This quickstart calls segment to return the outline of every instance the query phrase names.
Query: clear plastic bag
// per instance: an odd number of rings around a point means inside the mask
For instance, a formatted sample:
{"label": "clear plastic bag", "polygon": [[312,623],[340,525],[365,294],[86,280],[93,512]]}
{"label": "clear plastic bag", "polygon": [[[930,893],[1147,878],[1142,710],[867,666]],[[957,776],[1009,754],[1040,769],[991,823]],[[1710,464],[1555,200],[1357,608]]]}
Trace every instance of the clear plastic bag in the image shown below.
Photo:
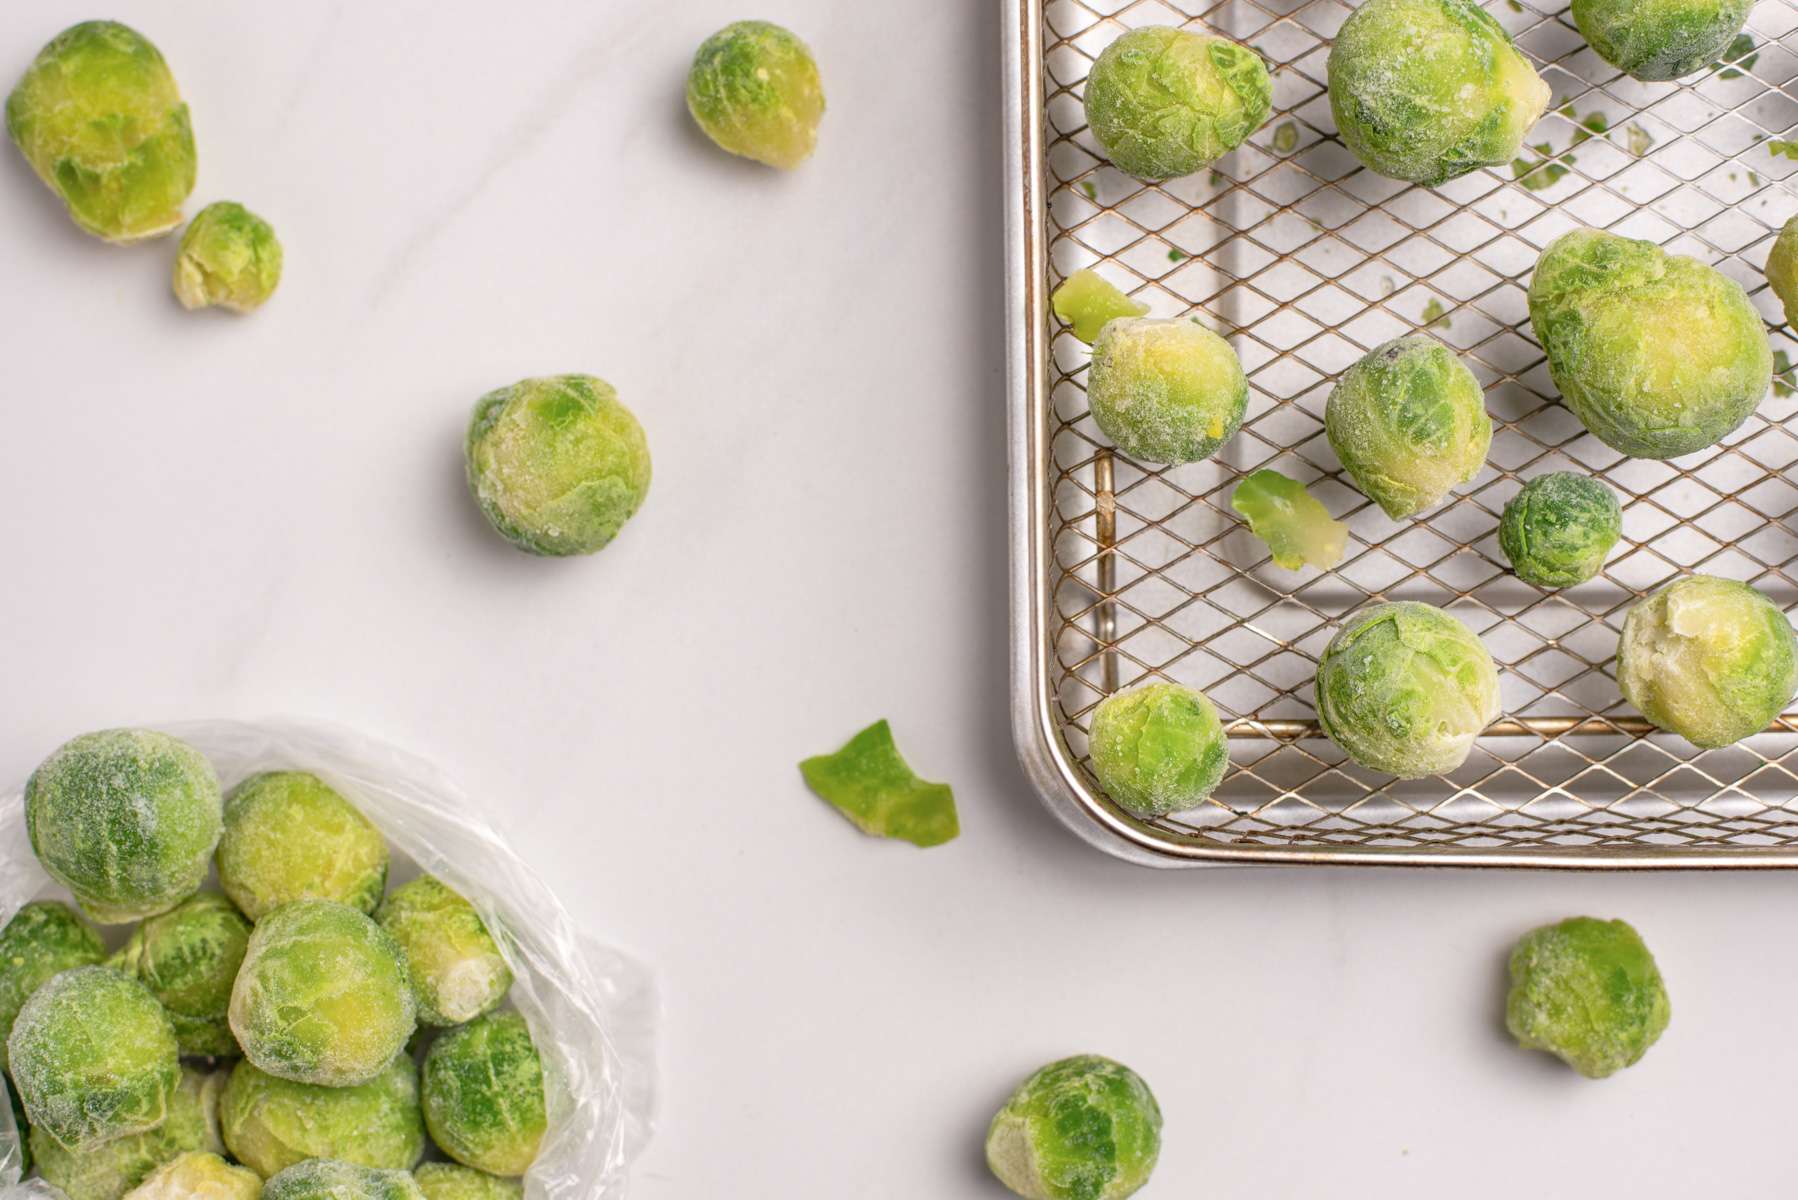
{"label": "clear plastic bag", "polygon": [[[525,1019],[544,1060],[549,1130],[526,1180],[526,1200],[621,1199],[627,1192],[629,1164],[649,1138],[654,1104],[654,1038],[658,1007],[652,981],[641,965],[579,933],[558,901],[451,781],[432,764],[359,734],[322,722],[278,718],[254,722],[210,721],[154,726],[192,744],[209,757],[226,789],[253,773],[291,768],[313,772],[349,798],[383,831],[393,851],[396,879],[418,872],[436,875],[471,900],[494,933],[516,975],[509,999]],[[0,798],[0,928],[26,901],[67,896],[38,865],[25,832],[21,786]],[[39,1181],[19,1182],[20,1149],[9,1105],[0,1096],[0,1200],[32,1200],[59,1194]]]}

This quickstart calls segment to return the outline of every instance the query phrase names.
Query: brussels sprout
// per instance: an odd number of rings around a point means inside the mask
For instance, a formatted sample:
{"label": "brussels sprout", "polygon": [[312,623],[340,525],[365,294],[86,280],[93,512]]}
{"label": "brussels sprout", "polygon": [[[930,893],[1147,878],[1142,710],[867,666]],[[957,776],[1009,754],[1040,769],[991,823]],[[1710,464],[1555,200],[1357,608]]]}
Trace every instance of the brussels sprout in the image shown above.
{"label": "brussels sprout", "polygon": [[985,1142],[988,1167],[1007,1188],[1028,1200],[1116,1200],[1133,1194],[1148,1181],[1159,1155],[1163,1115],[1145,1082],[1125,1065],[1096,1055],[1066,1058],[1043,1067],[1020,1085],[993,1119]]}
{"label": "brussels sprout", "polygon": [[1248,521],[1251,532],[1269,545],[1274,563],[1285,570],[1298,570],[1307,565],[1329,570],[1342,562],[1347,542],[1347,525],[1331,518],[1326,508],[1297,481],[1269,468],[1252,473],[1231,493],[1231,507]]}
{"label": "brussels sprout", "polygon": [[136,1187],[126,1195],[125,1200],[258,1200],[262,1186],[261,1178],[253,1171],[228,1163],[217,1154],[206,1151],[186,1151],[156,1168]]}
{"label": "brussels sprout", "polygon": [[1428,336],[1412,335],[1384,344],[1347,369],[1326,401],[1325,426],[1327,439],[1357,486],[1395,520],[1414,515],[1440,503],[1454,487],[1473,480],[1484,466],[1493,433],[1485,407],[1483,391],[1473,373],[1448,349]]}
{"label": "brussels sprout", "polygon": [[1616,677],[1624,697],[1657,727],[1676,733],[1702,748],[1721,748],[1764,730],[1798,692],[1798,639],[1785,615],[1766,597],[1747,584],[1696,574],[1672,582],[1636,604],[1627,615],[1620,643]]}
{"label": "brussels sprout", "polygon": [[1640,81],[1669,81],[1691,74],[1715,63],[1744,28],[1755,0],[1572,0],[1572,16],[1581,34],[1602,59]]}
{"label": "brussels sprout", "polygon": [[1601,1079],[1637,1062],[1668,1026],[1671,1006],[1655,961],[1636,931],[1624,921],[1577,917],[1534,930],[1520,940],[1509,959],[1511,984],[1506,1007],[1506,1025],[1523,1048],[1549,1050],[1587,1078]]}
{"label": "brussels sprout", "polygon": [[959,819],[951,786],[920,779],[900,754],[887,721],[881,720],[859,733],[836,753],[809,757],[799,765],[806,784],[866,834],[903,840],[924,849],[943,844],[959,836]]}
{"label": "brussels sprout", "polygon": [[146,920],[108,964],[143,981],[167,1011],[183,1055],[232,1056],[239,1051],[228,1027],[227,1014],[231,990],[250,935],[250,924],[222,895],[202,892],[165,914]]}
{"label": "brussels sprout", "polygon": [[[21,1177],[29,1173],[32,1167],[32,1157],[30,1149],[30,1125],[16,1091],[11,1088],[4,1077],[0,1077],[0,1091],[6,1092],[12,1120],[12,1128],[16,1138],[18,1160],[17,1165]],[[5,1154],[0,1154],[0,1166],[4,1166],[6,1159]]]}
{"label": "brussels sprout", "polygon": [[116,22],[92,21],[71,26],[42,48],[6,102],[7,131],[43,182],[64,201],[72,218],[83,230],[111,242],[125,243],[166,233],[180,223],[182,206],[196,182],[196,157],[189,113],[163,57],[144,36]]}
{"label": "brussels sprout", "polygon": [[311,1159],[283,1170],[264,1184],[260,1200],[423,1200],[423,1195],[411,1174],[405,1171],[374,1169],[329,1159]]}
{"label": "brussels sprout", "polygon": [[1153,683],[1105,697],[1092,716],[1089,738],[1089,755],[1094,774],[1113,802],[1141,817],[1156,817],[1198,806],[1216,790],[1230,764],[1227,736],[1213,704],[1199,692],[1170,683]]}
{"label": "brussels sprout", "polygon": [[414,1170],[414,1177],[427,1200],[521,1200],[525,1192],[520,1179],[498,1177],[457,1164],[432,1162],[421,1165]]}
{"label": "brussels sprout", "polygon": [[1596,576],[1621,535],[1621,506],[1614,492],[1600,481],[1571,472],[1555,472],[1531,479],[1504,507],[1499,528],[1500,547],[1519,579],[1548,589],[1575,586]]}
{"label": "brussels sprout", "polygon": [[1773,291],[1783,304],[1787,323],[1798,328],[1798,217],[1793,217],[1782,229],[1770,251],[1765,272]]}
{"label": "brussels sprout", "polygon": [[369,1167],[410,1170],[425,1152],[425,1133],[419,1098],[418,1071],[413,1061],[402,1053],[371,1081],[357,1086],[325,1087],[279,1079],[244,1061],[232,1070],[219,1104],[222,1138],[234,1157],[266,1178],[308,1158],[330,1158]]}
{"label": "brussels sprout", "polygon": [[1222,337],[1188,320],[1119,319],[1105,325],[1095,343],[1088,384],[1088,397],[1094,419],[1102,432],[1130,457],[1150,463],[1177,464],[1207,459],[1237,432],[1246,410],[1249,390],[1238,356]]}
{"label": "brussels sprout", "polygon": [[216,855],[221,887],[239,909],[254,922],[279,906],[300,899],[331,899],[372,914],[385,889],[389,860],[388,848],[378,829],[348,801],[313,774],[288,771],[257,774],[233,788],[225,807],[224,832]]}
{"label": "brussels sprout", "polygon": [[1147,180],[1163,180],[1198,172],[1240,145],[1264,123],[1271,108],[1272,84],[1266,67],[1257,52],[1224,38],[1171,27],[1144,27],[1122,35],[1102,52],[1090,71],[1085,90],[1085,109],[1090,129],[1115,167]]}
{"label": "brussels sprout", "polygon": [[25,790],[27,831],[34,851],[47,872],[71,891],[86,914],[104,924],[124,923],[169,910],[200,887],[221,831],[221,796],[214,769],[196,749],[174,738],[153,731],[120,729],[81,735],[54,751],[30,777]]}
{"label": "brussels sprout", "polygon": [[1513,45],[1503,28],[1472,0],[1370,0],[1353,13],[1339,30],[1327,62],[1329,100],[1342,140],[1361,162],[1380,175],[1434,187],[1480,168],[1510,162],[1551,101],[1551,90]]}
{"label": "brussels sprout", "polygon": [[65,905],[45,900],[24,905],[0,932],[0,1072],[9,1069],[5,1044],[19,1011],[32,992],[57,973],[79,966],[98,964],[106,958],[101,938]]}
{"label": "brussels sprout", "polygon": [[405,955],[422,1025],[449,1026],[464,1023],[497,1007],[504,999],[514,976],[479,914],[465,898],[432,876],[422,876],[392,892],[377,912],[376,921],[399,943]]}
{"label": "brussels sprout", "polygon": [[301,900],[279,907],[257,922],[233,989],[229,1011],[230,1025],[247,1059],[262,1070],[283,1079],[329,1087],[348,1087],[372,1081],[401,1052],[415,1027],[415,1006],[402,951],[392,937],[359,910],[331,900]]}
{"label": "brussels sprout", "polygon": [[225,1152],[217,1132],[217,1095],[224,1076],[183,1068],[165,1121],[150,1131],[119,1137],[80,1151],[68,1150],[37,1128],[32,1131],[32,1147],[40,1175],[72,1200],[119,1200],[158,1167],[185,1152],[202,1150],[221,1155]]}
{"label": "brussels sprout", "polygon": [[1667,254],[1655,244],[1592,230],[1574,230],[1553,242],[1539,260],[1528,296],[1533,327],[1546,352],[1551,375],[1569,407],[1591,433],[1612,448],[1634,457],[1669,459],[1709,447],[1740,426],[1752,414],[1770,387],[1774,362],[1762,320],[1739,284],[1695,259]]}
{"label": "brussels sprout", "polygon": [[1325,648],[1316,677],[1316,706],[1325,733],[1359,765],[1407,779],[1451,772],[1463,764],[1480,733],[1500,714],[1500,695],[1496,666],[1479,638],[1448,613],[1421,602],[1371,604],[1349,618]]}
{"label": "brussels sprout", "polygon": [[651,481],[651,462],[644,431],[610,385],[589,375],[565,375],[525,380],[487,394],[477,404],[466,442],[467,479],[477,503],[497,532],[528,553],[550,556],[592,554],[607,545],[644,501]]}
{"label": "brussels sprout", "polygon": [[1076,272],[1059,285],[1051,297],[1051,305],[1057,317],[1070,326],[1075,336],[1089,345],[1094,343],[1104,326],[1112,320],[1125,317],[1139,317],[1148,313],[1149,307],[1133,300],[1093,270],[1085,269]]}
{"label": "brussels sprout", "polygon": [[489,1014],[442,1035],[430,1048],[423,1066],[423,1105],[427,1128],[440,1150],[465,1166],[500,1176],[521,1176],[534,1160],[548,1124],[541,1062],[524,1020],[515,1012]]}
{"label": "brussels sprout", "polygon": [[216,305],[238,313],[252,312],[272,295],[280,280],[283,263],[283,250],[270,224],[235,202],[215,202],[201,210],[183,233],[171,282],[178,300],[189,310]]}
{"label": "brussels sprout", "polygon": [[727,151],[781,169],[794,169],[812,155],[826,104],[816,61],[807,45],[789,30],[765,21],[739,21],[711,36],[697,50],[687,81],[687,104],[691,115],[712,141]]}

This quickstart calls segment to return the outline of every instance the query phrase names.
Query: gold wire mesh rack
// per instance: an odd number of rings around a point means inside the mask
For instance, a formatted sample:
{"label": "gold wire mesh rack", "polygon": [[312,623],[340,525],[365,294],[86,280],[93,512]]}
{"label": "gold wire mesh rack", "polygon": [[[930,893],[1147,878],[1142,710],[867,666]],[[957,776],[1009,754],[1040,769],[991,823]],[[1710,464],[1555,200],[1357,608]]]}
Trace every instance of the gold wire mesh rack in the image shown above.
{"label": "gold wire mesh rack", "polygon": [[[1798,161],[1778,153],[1798,132],[1798,0],[1763,0],[1721,64],[1675,85],[1635,83],[1590,51],[1557,0],[1494,0],[1488,7],[1554,89],[1555,102],[1516,163],[1424,190],[1366,172],[1336,139],[1324,82],[1330,40],[1353,7],[1336,0],[1004,0],[1007,28],[1014,721],[1021,761],[1048,806],[1079,835],[1114,854],[1151,865],[1257,862],[1612,868],[1798,866],[1798,716],[1730,748],[1705,752],[1650,728],[1620,698],[1611,667],[1624,614],[1638,595],[1694,570],[1752,582],[1790,612],[1798,602],[1798,403],[1790,363],[1797,349],[1761,272],[1772,237],[1798,209]],[[1581,224],[1653,241],[1705,260],[1744,284],[1769,322],[1780,377],[1756,416],[1717,447],[1670,463],[1625,458],[1588,435],[1559,401],[1527,319],[1527,279],[1543,246]],[[1480,633],[1500,666],[1506,714],[1453,775],[1402,782],[1352,765],[1320,732],[1310,698],[1316,659],[1342,616],[1374,599],[1414,599],[1443,606]],[[1228,336],[1248,371],[1252,396],[1242,432],[1207,463],[1152,470],[1113,453],[1089,419],[1083,388],[1089,352],[1051,319],[1046,296],[1062,277],[1091,266],[1163,317],[1190,316]],[[1111,168],[1086,128],[1080,94],[1093,59],[1124,30],[1157,23],[1205,28],[1253,45],[1273,71],[1275,111],[1260,131],[1207,174],[1149,185]],[[1347,481],[1323,434],[1322,407],[1337,374],[1376,345],[1424,329],[1459,351],[1483,383],[1496,430],[1487,469],[1446,504],[1413,521],[1391,522]],[[1129,816],[1106,799],[1086,768],[1086,724],[1104,695],[1155,677],[1204,689],[1227,719],[1233,765],[1222,787],[1201,809],[1150,822]],[[1525,478],[1563,468],[1601,476],[1624,500],[1624,539],[1597,580],[1548,593],[1512,577],[1495,545],[1498,513]],[[1300,478],[1351,529],[1347,557],[1332,573],[1281,571],[1227,506],[1236,483],[1263,466]]]}

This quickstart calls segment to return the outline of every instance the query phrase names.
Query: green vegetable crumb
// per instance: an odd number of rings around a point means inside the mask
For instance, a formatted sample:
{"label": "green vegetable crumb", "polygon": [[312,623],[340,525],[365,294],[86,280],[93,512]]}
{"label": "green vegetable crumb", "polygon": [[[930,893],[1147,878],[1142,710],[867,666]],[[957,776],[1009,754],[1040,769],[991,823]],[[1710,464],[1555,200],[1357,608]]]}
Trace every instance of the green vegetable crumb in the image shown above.
{"label": "green vegetable crumb", "polygon": [[1280,154],[1290,154],[1297,146],[1299,134],[1295,121],[1287,120],[1279,125],[1275,130],[1272,141],[1273,149]]}
{"label": "green vegetable crumb", "polygon": [[1346,545],[1347,525],[1332,518],[1323,504],[1312,497],[1301,483],[1269,468],[1253,472],[1231,495],[1231,507],[1248,521],[1251,532],[1269,545],[1275,564],[1289,571],[1308,565],[1327,570],[1341,563]]}
{"label": "green vegetable crumb", "polygon": [[1148,306],[1135,301],[1091,269],[1083,269],[1068,277],[1052,294],[1051,305],[1056,316],[1071,327],[1076,337],[1089,345],[1093,344],[1106,324],[1117,318],[1144,316],[1149,310]]}
{"label": "green vegetable crumb", "polygon": [[949,842],[959,834],[959,824],[951,786],[922,780],[909,767],[897,749],[887,720],[881,720],[859,733],[837,753],[805,759],[799,767],[808,786],[869,835],[897,838],[925,848]]}
{"label": "green vegetable crumb", "polygon": [[1782,156],[1798,162],[1798,139],[1793,140],[1771,140],[1766,143],[1770,154],[1776,157]]}

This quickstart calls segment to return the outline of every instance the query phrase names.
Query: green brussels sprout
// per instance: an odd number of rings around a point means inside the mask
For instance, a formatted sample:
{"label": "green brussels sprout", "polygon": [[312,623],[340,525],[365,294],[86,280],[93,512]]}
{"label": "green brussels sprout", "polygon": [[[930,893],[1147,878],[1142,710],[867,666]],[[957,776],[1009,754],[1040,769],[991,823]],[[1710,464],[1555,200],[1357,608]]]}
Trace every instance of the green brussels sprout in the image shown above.
{"label": "green brussels sprout", "polygon": [[288,1168],[265,1182],[260,1200],[423,1200],[423,1195],[411,1174],[407,1171],[375,1169],[329,1159],[311,1159]]}
{"label": "green brussels sprout", "polygon": [[[30,1126],[22,1105],[15,1090],[10,1087],[4,1077],[0,1077],[0,1091],[6,1091],[13,1124],[13,1129],[17,1139],[18,1169],[21,1178],[30,1172],[32,1165],[32,1157],[30,1149]],[[0,1156],[0,1162],[4,1162],[4,1156]]]}
{"label": "green brussels sprout", "polygon": [[432,1163],[420,1164],[412,1173],[427,1200],[522,1200],[524,1190],[522,1181],[515,1178],[502,1178],[453,1163]]}
{"label": "green brussels sprout", "polygon": [[1770,251],[1765,272],[1773,291],[1783,304],[1787,323],[1798,328],[1798,217],[1793,217],[1782,229]]}
{"label": "green brussels sprout", "polygon": [[251,925],[222,895],[201,892],[167,913],[145,920],[108,964],[141,980],[162,1004],[175,1031],[182,1055],[233,1056],[239,1051],[226,1021],[230,995],[249,940]]}
{"label": "green brussels sprout", "polygon": [[261,1070],[286,1080],[330,1087],[351,1087],[375,1079],[404,1048],[415,1027],[415,1006],[402,951],[394,939],[359,910],[331,900],[300,900],[279,907],[257,922],[233,989],[229,1011],[230,1025],[247,1059]]}
{"label": "green brussels sprout", "polygon": [[1545,249],[1528,292],[1532,325],[1546,352],[1551,375],[1569,407],[1592,434],[1614,449],[1637,458],[1670,459],[1709,447],[1743,424],[1768,392],[1774,363],[1762,319],[1739,284],[1696,259],[1668,254],[1653,243],[1582,228],[1564,235]]}
{"label": "green brussels sprout", "polygon": [[217,305],[239,314],[253,311],[271,296],[279,283],[283,265],[283,250],[270,224],[237,203],[227,201],[210,204],[199,212],[183,234],[173,272],[172,286],[181,304],[188,310]]}
{"label": "green brussels sprout", "polygon": [[224,828],[216,856],[221,887],[244,914],[254,922],[283,904],[302,899],[331,899],[372,914],[385,889],[389,860],[388,846],[377,828],[351,803],[317,777],[306,772],[284,771],[253,775],[234,788],[225,803]]}
{"label": "green brussels sprout", "polygon": [[1093,270],[1085,269],[1076,272],[1063,281],[1052,294],[1051,305],[1056,316],[1071,327],[1075,337],[1089,345],[1093,344],[1105,325],[1112,320],[1125,317],[1139,317],[1149,313],[1149,307],[1133,300]]}
{"label": "green brussels sprout", "polygon": [[263,1181],[255,1172],[229,1163],[217,1154],[208,1151],[196,1150],[182,1153],[158,1167],[125,1196],[125,1200],[259,1200]]}
{"label": "green brussels sprout", "polygon": [[1146,1184],[1156,1164],[1161,1144],[1162,1114],[1146,1082],[1124,1065],[1096,1055],[1082,1055],[1054,1062],[1038,1070],[1017,1088],[992,1121],[986,1140],[986,1158],[991,1171],[1010,1191],[1029,1200],[1121,1200]]}
{"label": "green brussels sprout", "polygon": [[1329,442],[1357,486],[1395,520],[1411,516],[1440,504],[1453,488],[1473,480],[1484,466],[1492,435],[1492,424],[1485,408],[1483,390],[1471,371],[1445,346],[1425,335],[1410,335],[1380,346],[1345,371],[1326,402],[1325,429]]}
{"label": "green brussels sprout", "polygon": [[1205,168],[1246,141],[1265,121],[1271,109],[1272,83],[1265,64],[1255,51],[1224,38],[1171,27],[1144,27],[1123,34],[1102,52],[1088,75],[1084,102],[1089,127],[1113,164],[1127,173],[1153,182],[1188,175]]}
{"label": "green brussels sprout", "polygon": [[1358,765],[1404,778],[1418,778],[1453,771],[1465,762],[1478,736],[1501,713],[1497,668],[1480,639],[1452,615],[1424,603],[1398,602],[1369,605],[1347,619],[1325,649],[1316,676],[1316,707],[1325,733]]}
{"label": "green brussels sprout", "polygon": [[1579,31],[1602,59],[1638,80],[1657,82],[1675,80],[1714,64],[1742,31],[1754,6],[1754,0],[1572,0],[1572,16]]}
{"label": "green brussels sprout", "polygon": [[1747,584],[1704,575],[1693,575],[1674,581],[1637,603],[1626,617],[1618,655],[1617,676],[1622,695],[1655,725],[1706,749],[1727,746],[1765,729],[1798,692],[1798,640],[1788,619],[1772,601]]}
{"label": "green brussels sprout", "polygon": [[113,243],[126,243],[167,233],[181,222],[183,204],[195,184],[197,164],[189,111],[161,54],[142,34],[114,21],[88,21],[68,28],[43,47],[6,102],[6,129],[42,181],[64,201],[73,220],[85,231]]}
{"label": "green brussels sprout", "polygon": [[1368,0],[1340,28],[1327,61],[1329,99],[1342,141],[1361,162],[1380,175],[1433,187],[1483,167],[1505,164],[1516,156],[1528,132],[1547,110],[1552,90],[1514,46],[1504,29],[1473,0]]}
{"label": "green brussels sprout", "polygon": [[410,1058],[401,1053],[372,1080],[357,1086],[325,1087],[279,1079],[244,1061],[235,1066],[221,1096],[219,1116],[223,1139],[231,1154],[265,1179],[308,1158],[330,1158],[369,1167],[410,1170],[425,1152],[425,1132],[419,1097],[418,1069]]}
{"label": "green brussels sprout", "polygon": [[1312,497],[1302,484],[1276,471],[1262,468],[1248,476],[1231,494],[1231,507],[1248,521],[1251,532],[1269,545],[1274,563],[1285,570],[1297,570],[1307,565],[1327,570],[1342,562],[1347,542],[1348,525],[1332,519],[1323,504]]}
{"label": "green brussels sprout", "polygon": [[1597,576],[1621,535],[1621,505],[1613,490],[1595,479],[1572,472],[1554,472],[1531,479],[1504,507],[1499,528],[1499,545],[1520,580],[1545,588],[1570,587]]}
{"label": "green brussels sprout", "polygon": [[1089,736],[1089,754],[1094,774],[1112,800],[1135,815],[1152,818],[1196,807],[1207,799],[1221,782],[1229,764],[1228,739],[1214,705],[1201,693],[1175,684],[1158,682],[1106,696],[1093,713]]}
{"label": "green brussels sprout", "polygon": [[465,898],[428,874],[400,887],[388,896],[376,915],[377,922],[398,942],[405,954],[421,1024],[433,1026],[459,1025],[494,1009],[504,1000],[514,976],[479,914]]}
{"label": "green brussels sprout", "polygon": [[77,966],[99,964],[106,956],[100,937],[67,906],[57,902],[41,901],[25,904],[0,932],[0,1073],[8,1069],[6,1042],[19,1011],[31,993],[54,975]]}
{"label": "green brussels sprout", "polygon": [[523,1018],[513,1011],[489,1014],[444,1034],[431,1046],[423,1066],[423,1103],[426,1125],[434,1141],[449,1157],[466,1166],[498,1176],[521,1176],[534,1160],[547,1126],[544,1080],[540,1059]]}
{"label": "green brussels sprout", "polygon": [[468,484],[485,517],[501,535],[526,552],[549,556],[592,554],[607,545],[644,502],[651,480],[651,462],[644,430],[610,385],[590,375],[566,375],[525,380],[487,394],[477,403],[467,436],[466,451]]}
{"label": "green brussels sprout", "polygon": [[221,1155],[225,1152],[217,1131],[217,1096],[224,1077],[219,1073],[208,1074],[184,1067],[165,1120],[152,1130],[115,1138],[80,1151],[66,1149],[38,1128],[32,1130],[32,1149],[41,1176],[72,1200],[119,1200],[161,1165],[188,1151],[205,1151]]}
{"label": "green brussels sprout", "polygon": [[47,872],[71,891],[84,912],[102,924],[124,923],[169,910],[200,887],[221,832],[221,795],[216,775],[200,751],[174,738],[153,731],[121,729],[81,735],[56,750],[35,771],[25,786],[26,824],[32,848]]}
{"label": "green brussels sprout", "polygon": [[1128,456],[1150,463],[1175,464],[1198,462],[1211,456],[1238,431],[1247,408],[1248,386],[1239,358],[1226,340],[1196,323],[1183,320],[1119,319],[1105,325],[1095,342],[1088,384],[1088,398],[1094,420],[1102,432]]}
{"label": "green brussels sprout", "polygon": [[783,169],[794,169],[812,155],[826,104],[818,67],[808,46],[792,32],[767,21],[736,21],[706,40],[696,53],[687,81],[687,104],[692,117],[713,142],[730,153]]}
{"label": "green brussels sprout", "polygon": [[1604,1078],[1638,1061],[1666,1028],[1670,1019],[1670,1004],[1660,972],[1638,933],[1624,921],[1577,917],[1534,930],[1521,939],[1510,956],[1510,988],[1506,1008],[1507,1027],[1523,1048],[1550,1051],[1587,1078]]}

